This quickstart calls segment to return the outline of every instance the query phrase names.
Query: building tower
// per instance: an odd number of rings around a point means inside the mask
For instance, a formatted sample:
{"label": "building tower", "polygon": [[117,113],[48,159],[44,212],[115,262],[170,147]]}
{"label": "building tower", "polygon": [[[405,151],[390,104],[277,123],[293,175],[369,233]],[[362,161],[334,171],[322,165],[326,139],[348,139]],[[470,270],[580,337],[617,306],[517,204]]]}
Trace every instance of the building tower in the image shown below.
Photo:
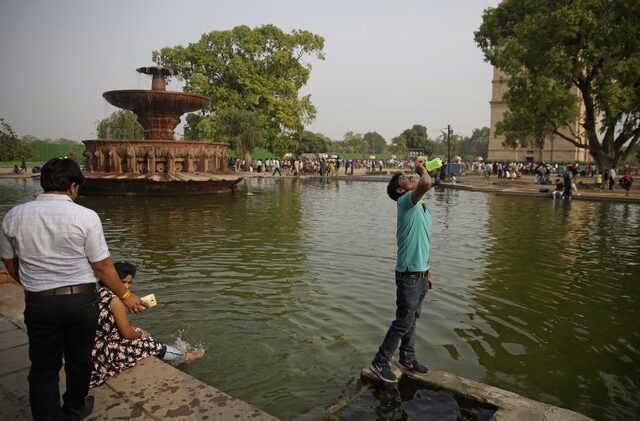
{"label": "building tower", "polygon": [[[488,152],[488,160],[492,162],[498,161],[519,162],[542,162],[550,163],[563,162],[568,163],[577,162],[593,162],[588,149],[577,147],[568,141],[558,136],[546,140],[543,149],[532,146],[525,148],[519,146],[515,149],[503,146],[504,136],[496,136],[495,132],[496,124],[503,119],[503,114],[509,109],[503,98],[508,89],[508,77],[500,70],[494,67],[492,86],[492,98],[490,102],[491,113],[490,118],[490,128]],[[573,128],[574,133],[578,134],[582,144],[588,144],[583,127],[576,121]],[[567,136],[570,136],[570,131],[565,128]]]}

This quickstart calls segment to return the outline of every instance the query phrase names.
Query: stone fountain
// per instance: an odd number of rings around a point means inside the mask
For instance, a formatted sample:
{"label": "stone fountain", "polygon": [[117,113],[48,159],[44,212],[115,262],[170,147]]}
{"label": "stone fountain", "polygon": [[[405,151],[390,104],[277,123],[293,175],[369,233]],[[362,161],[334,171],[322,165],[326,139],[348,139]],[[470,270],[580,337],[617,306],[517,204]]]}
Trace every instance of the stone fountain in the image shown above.
{"label": "stone fountain", "polygon": [[174,75],[171,70],[159,67],[141,67],[136,71],[153,76],[151,90],[118,90],[104,92],[103,97],[114,106],[133,111],[144,130],[144,140],[85,140],[85,155],[86,180],[81,189],[82,195],[188,195],[231,192],[242,178],[228,173],[227,168],[227,143],[174,139],[174,132],[182,114],[198,110],[210,103],[207,96],[166,90],[166,77]]}

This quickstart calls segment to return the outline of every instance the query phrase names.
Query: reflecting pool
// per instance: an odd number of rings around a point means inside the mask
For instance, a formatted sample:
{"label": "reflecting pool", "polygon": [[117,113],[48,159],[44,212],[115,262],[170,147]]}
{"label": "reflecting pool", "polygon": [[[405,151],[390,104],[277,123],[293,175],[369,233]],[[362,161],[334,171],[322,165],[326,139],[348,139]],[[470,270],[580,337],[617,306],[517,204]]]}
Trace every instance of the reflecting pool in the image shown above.
{"label": "reflecting pool", "polygon": [[[133,289],[140,294],[155,293],[160,305],[136,318],[136,322],[167,343],[178,337],[206,348],[207,356],[182,370],[279,418],[290,419],[315,407],[327,406],[359,389],[359,369],[369,364],[394,314],[395,205],[386,195],[386,183],[327,180],[255,179],[241,184],[236,194],[174,198],[81,197],[77,202],[100,213],[113,260],[126,259],[140,267]],[[597,419],[631,419],[640,418],[640,317],[640,205],[600,202],[568,201],[496,195],[456,190],[434,190],[426,196],[433,215],[432,271],[437,285],[427,296],[417,331],[417,356],[430,366],[589,415]],[[0,218],[14,204],[30,200],[39,189],[38,180],[4,180],[0,180]]]}

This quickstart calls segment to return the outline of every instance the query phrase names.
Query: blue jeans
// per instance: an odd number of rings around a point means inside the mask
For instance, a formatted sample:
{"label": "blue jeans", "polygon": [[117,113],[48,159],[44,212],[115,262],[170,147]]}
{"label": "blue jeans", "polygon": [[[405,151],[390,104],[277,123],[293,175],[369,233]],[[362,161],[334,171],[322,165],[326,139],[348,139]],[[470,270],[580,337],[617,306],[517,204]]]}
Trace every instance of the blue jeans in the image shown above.
{"label": "blue jeans", "polygon": [[396,315],[373,361],[379,363],[388,363],[396,349],[400,346],[400,359],[409,362],[415,360],[415,334],[416,322],[420,315],[422,303],[428,290],[426,278],[429,272],[422,274],[404,274],[396,273],[397,298],[396,301]]}

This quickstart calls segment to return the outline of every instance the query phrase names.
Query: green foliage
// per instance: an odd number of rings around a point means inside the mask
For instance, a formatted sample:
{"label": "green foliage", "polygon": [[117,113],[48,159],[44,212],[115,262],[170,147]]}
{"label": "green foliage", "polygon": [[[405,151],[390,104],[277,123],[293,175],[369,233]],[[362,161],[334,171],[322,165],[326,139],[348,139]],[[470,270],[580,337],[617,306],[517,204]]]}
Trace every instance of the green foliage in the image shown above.
{"label": "green foliage", "polygon": [[404,130],[400,135],[392,139],[392,145],[396,145],[393,149],[395,153],[406,156],[409,151],[414,151],[422,153],[420,154],[430,155],[434,154],[436,147],[435,142],[429,138],[426,127],[418,124],[415,124],[409,129]]}
{"label": "green foliage", "polygon": [[354,133],[350,131],[350,132],[345,133],[341,142],[342,152],[347,153],[360,153],[363,157],[366,153],[366,146],[363,135],[358,133]]}
{"label": "green foliage", "polygon": [[489,127],[475,128],[470,136],[463,137],[459,145],[459,149],[457,155],[461,156],[465,160],[470,161],[477,156],[481,156],[483,159],[487,159],[488,154],[489,132]]}
{"label": "green foliage", "polygon": [[[251,161],[251,153],[254,148],[264,146],[266,138],[266,132],[261,116],[258,112],[232,108],[228,108],[218,112],[215,116],[218,136],[219,139],[226,142],[249,162]],[[198,123],[202,126],[205,121],[211,121],[203,119]]]}
{"label": "green foliage", "polygon": [[297,150],[296,151],[297,154],[306,153],[323,153],[328,152],[329,148],[331,144],[331,139],[320,133],[315,133],[308,131],[304,131]]}
{"label": "green foliage", "polygon": [[76,142],[70,143],[49,143],[44,140],[40,140],[33,144],[34,149],[34,153],[31,158],[32,161],[39,162],[45,162],[55,157],[68,157],[73,159],[79,163],[83,162],[84,145]]}
{"label": "green foliage", "polygon": [[[535,144],[541,147],[546,139],[553,135],[559,136],[579,147],[587,147],[600,168],[615,166],[624,160],[640,137],[640,54],[640,3],[636,0],[583,0],[579,1],[559,0],[508,0],[496,7],[485,9],[482,25],[475,34],[475,40],[489,62],[506,73],[509,78],[509,93],[504,97],[509,107],[502,123],[497,126],[497,133],[505,133],[505,144],[511,146]],[[588,145],[579,144],[579,133],[571,132],[570,124],[578,119],[588,139]],[[569,125],[569,134],[562,130]]]}
{"label": "green foliage", "polygon": [[[253,29],[246,26],[237,26],[231,30],[210,32],[202,35],[199,41],[185,46],[167,47],[153,53],[154,61],[178,71],[178,77],[185,81],[184,91],[206,95],[211,98],[211,105],[198,114],[188,116],[184,136],[192,139],[213,138],[220,134],[229,136],[229,127],[224,125],[230,115],[238,119],[240,111],[245,113],[241,120],[248,118],[260,123],[260,139],[242,141],[245,147],[256,147],[262,142],[274,150],[282,151],[294,147],[301,137],[304,126],[315,118],[316,110],[308,95],[299,98],[299,91],[308,81],[312,65],[303,60],[311,55],[323,60],[324,38],[307,31],[295,30],[287,34],[273,25],[264,25]],[[232,109],[226,117],[218,117],[217,114],[223,114]]]}
{"label": "green foliage", "polygon": [[142,139],[144,136],[143,128],[137,120],[137,115],[131,111],[127,110],[121,110],[114,112],[108,117],[102,120],[97,123],[97,135],[98,139]]}
{"label": "green foliage", "polygon": [[29,160],[33,154],[33,147],[28,141],[18,138],[10,125],[0,118],[0,161]]}
{"label": "green foliage", "polygon": [[387,147],[386,141],[381,135],[374,131],[375,132],[368,132],[364,134],[363,139],[367,148],[368,154],[381,154],[385,152]]}

